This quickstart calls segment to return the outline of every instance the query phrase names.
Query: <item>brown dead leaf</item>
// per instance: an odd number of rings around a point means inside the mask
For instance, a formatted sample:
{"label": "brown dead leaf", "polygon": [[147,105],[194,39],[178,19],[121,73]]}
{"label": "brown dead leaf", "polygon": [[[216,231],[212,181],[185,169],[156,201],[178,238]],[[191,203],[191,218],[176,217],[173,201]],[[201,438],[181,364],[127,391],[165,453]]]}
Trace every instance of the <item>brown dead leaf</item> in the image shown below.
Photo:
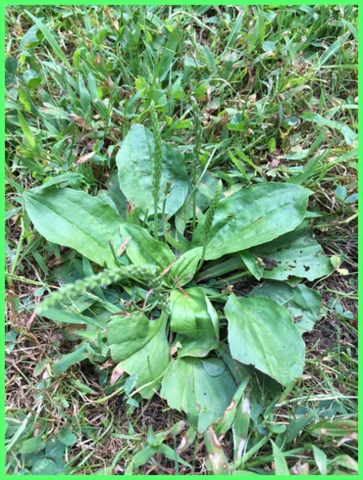
{"label": "brown dead leaf", "polygon": [[356,441],[358,440],[358,436],[357,432],[352,432],[352,433],[344,437],[339,441],[337,445],[338,447],[342,445],[344,443],[351,441]]}
{"label": "brown dead leaf", "polygon": [[309,475],[309,464],[307,463],[302,464],[300,460],[294,465],[294,466],[290,468],[290,473],[293,475]]}
{"label": "brown dead leaf", "polygon": [[82,324],[78,324],[74,323],[75,324],[70,324],[66,326],[66,330],[70,333],[72,334],[74,331],[79,330],[84,330],[86,329],[86,325]]}
{"label": "brown dead leaf", "polygon": [[130,241],[131,237],[127,237],[123,242],[120,248],[117,253],[117,256],[120,257],[124,252],[129,241]]}
{"label": "brown dead leaf", "polygon": [[77,164],[85,163],[88,160],[92,158],[92,157],[97,153],[93,151],[93,152],[88,153],[88,154],[81,157],[76,161],[76,165]]}
{"label": "brown dead leaf", "polygon": [[177,354],[178,348],[176,346],[172,346],[171,348],[170,346],[170,356],[173,357]]}
{"label": "brown dead leaf", "polygon": [[102,370],[113,366],[114,365],[114,361],[113,363],[112,359],[110,359],[105,362],[105,363],[100,366],[99,367],[100,370]]}
{"label": "brown dead leaf", "polygon": [[7,302],[9,307],[9,316],[12,323],[16,324],[18,309],[17,310],[17,305],[19,297],[12,291],[8,291],[6,295]]}
{"label": "brown dead leaf", "polygon": [[36,316],[36,312],[34,309],[34,311],[30,317],[26,324],[26,329],[29,331],[34,320]]}
{"label": "brown dead leaf", "polygon": [[170,271],[170,270],[174,264],[175,260],[163,270],[160,275],[163,276],[168,272]]}
{"label": "brown dead leaf", "polygon": [[70,114],[70,117],[73,121],[75,123],[81,128],[83,128],[85,123],[85,120],[77,115],[75,114]]}
{"label": "brown dead leaf", "polygon": [[274,159],[270,162],[268,164],[269,168],[274,168],[278,166],[279,166],[280,162],[280,160],[279,160],[276,158]]}
{"label": "brown dead leaf", "polygon": [[111,386],[112,385],[118,380],[125,371],[121,366],[121,363],[119,363],[114,369],[112,372],[110,382]]}

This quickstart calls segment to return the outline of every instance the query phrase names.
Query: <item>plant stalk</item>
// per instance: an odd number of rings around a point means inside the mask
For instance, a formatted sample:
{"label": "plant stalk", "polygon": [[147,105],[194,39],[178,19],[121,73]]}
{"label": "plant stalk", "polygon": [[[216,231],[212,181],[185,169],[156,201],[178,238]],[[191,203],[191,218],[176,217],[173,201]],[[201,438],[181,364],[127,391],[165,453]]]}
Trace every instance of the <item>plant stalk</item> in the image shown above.
{"label": "plant stalk", "polygon": [[152,194],[154,202],[154,236],[155,240],[158,240],[158,206],[159,200],[161,179],[162,167],[162,147],[161,132],[159,123],[155,108],[154,102],[152,101],[150,106],[151,118],[151,122],[153,130],[154,142],[155,147],[154,152],[154,158],[152,172]]}

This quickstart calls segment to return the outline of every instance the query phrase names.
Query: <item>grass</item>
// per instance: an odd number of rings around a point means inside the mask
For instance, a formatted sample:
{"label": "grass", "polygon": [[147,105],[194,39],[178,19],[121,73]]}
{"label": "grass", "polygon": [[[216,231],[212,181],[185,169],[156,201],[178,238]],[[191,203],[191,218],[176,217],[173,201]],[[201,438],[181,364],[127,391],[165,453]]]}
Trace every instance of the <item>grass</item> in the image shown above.
{"label": "grass", "polygon": [[[50,181],[101,196],[112,183],[116,152],[133,122],[141,123],[152,129],[148,104],[154,100],[164,140],[174,145],[192,161],[194,149],[199,151],[201,168],[205,167],[232,190],[240,182],[247,184],[274,180],[297,183],[315,191],[309,209],[314,215],[315,234],[327,253],[343,259],[333,274],[315,283],[323,297],[326,315],[311,333],[303,334],[308,349],[304,376],[277,406],[269,411],[266,405],[253,405],[249,435],[250,456],[238,468],[261,474],[272,474],[282,466],[269,437],[283,450],[288,467],[298,474],[356,474],[357,432],[354,422],[357,416],[357,133],[357,6],[238,6],[68,6],[8,6],[6,10],[6,251],[7,255],[6,416],[6,474],[46,473],[51,474],[120,474],[134,472],[149,474],[207,474],[211,468],[203,440],[197,436],[188,443],[186,430],[171,431],[172,426],[185,418],[157,397],[134,407],[128,396],[115,394],[120,384],[110,385],[111,363],[96,367],[83,362],[54,377],[48,368],[55,358],[72,350],[77,342],[71,326],[64,328],[35,315],[34,307],[52,286],[82,275],[82,261],[75,253],[48,242],[35,232],[23,207],[22,192]],[[190,467],[167,457],[160,450],[150,461],[131,463],[148,443],[148,426],[175,452],[182,440],[187,446],[177,451]],[[196,131],[194,111],[188,105],[192,95],[201,110],[201,139]],[[232,459],[231,440],[227,435],[222,442],[226,457]],[[241,279],[229,287],[247,291],[252,287]],[[319,428],[319,422],[332,420],[335,432]],[[292,434],[286,439],[280,426],[286,426]],[[346,421],[347,431],[340,427],[340,420]]]}

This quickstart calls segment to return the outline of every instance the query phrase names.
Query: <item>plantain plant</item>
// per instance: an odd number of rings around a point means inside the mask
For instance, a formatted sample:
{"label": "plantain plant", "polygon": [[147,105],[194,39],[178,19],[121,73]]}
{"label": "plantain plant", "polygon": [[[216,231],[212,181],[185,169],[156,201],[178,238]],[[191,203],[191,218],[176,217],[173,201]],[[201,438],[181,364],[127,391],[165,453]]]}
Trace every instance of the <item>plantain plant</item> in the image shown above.
{"label": "plantain plant", "polygon": [[[151,106],[153,133],[139,123],[132,125],[117,155],[118,192],[107,190],[97,197],[69,188],[44,186],[24,192],[26,211],[36,230],[49,241],[75,250],[82,256],[87,276],[52,293],[38,306],[37,313],[56,322],[82,325],[75,333],[79,339],[78,348],[53,363],[53,374],[63,373],[70,365],[86,359],[98,365],[112,359],[123,380],[129,374],[136,380],[135,393],[149,400],[157,391],[166,399],[170,407],[186,412],[190,428],[204,434],[206,445],[219,451],[215,438],[232,429],[235,448],[235,466],[240,461],[247,435],[249,418],[249,403],[261,395],[276,403],[303,374],[305,350],[302,334],[310,330],[322,315],[320,294],[303,283],[331,274],[333,265],[309,231],[307,204],[312,191],[292,183],[263,182],[252,185],[235,184],[233,191],[227,189],[209,172],[205,172],[202,186],[194,165],[189,173],[183,155],[161,140],[155,107]],[[255,287],[243,295],[232,284],[248,277]],[[164,224],[164,237],[158,237],[160,214]],[[226,473],[229,468],[213,465],[216,473]]]}

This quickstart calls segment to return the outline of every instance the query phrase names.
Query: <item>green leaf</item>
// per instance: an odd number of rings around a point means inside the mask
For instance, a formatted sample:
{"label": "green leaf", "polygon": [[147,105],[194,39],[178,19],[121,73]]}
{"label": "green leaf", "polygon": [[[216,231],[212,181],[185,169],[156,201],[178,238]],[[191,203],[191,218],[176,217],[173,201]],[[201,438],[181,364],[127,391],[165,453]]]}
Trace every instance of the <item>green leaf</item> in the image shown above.
{"label": "green leaf", "polygon": [[[338,38],[335,42],[331,44],[323,54],[319,60],[318,64],[318,68],[319,68],[327,62],[330,57],[336,54],[343,45],[347,38],[347,34],[345,34],[342,38]],[[348,34],[349,36],[349,31]]]}
{"label": "green leaf", "polygon": [[[153,203],[152,188],[152,160],[154,153],[154,142],[152,133],[141,125],[134,124],[124,140],[121,148],[117,155],[116,159],[118,167],[120,187],[125,196],[134,207],[139,207],[143,212],[147,212],[151,211]],[[167,145],[163,143],[162,154],[162,170],[160,192],[160,200],[159,207],[161,211],[167,179],[171,181],[173,185],[172,191],[166,202],[165,212],[170,217],[175,214],[183,204],[188,191],[188,178],[183,157],[179,152]]]}
{"label": "green leaf", "polygon": [[178,257],[170,270],[165,277],[165,283],[169,286],[175,286],[175,278],[180,286],[185,285],[191,281],[195,274],[197,270],[198,264],[201,258],[202,252],[202,247],[197,247],[186,252]]}
{"label": "green leaf", "polygon": [[243,120],[242,115],[239,113],[238,113],[234,115],[231,120],[227,125],[228,129],[234,131],[243,131],[246,127],[246,120]]}
{"label": "green leaf", "polygon": [[209,460],[212,466],[213,471],[214,475],[229,475],[228,460],[224,451],[221,443],[218,439],[212,427],[209,427],[204,433],[203,437],[206,449],[209,455]]}
{"label": "green leaf", "polygon": [[19,450],[19,453],[24,454],[34,453],[40,450],[44,445],[43,441],[42,436],[36,436],[38,437],[33,437],[23,441],[21,446]]}
{"label": "green leaf", "polygon": [[170,449],[172,448],[167,445],[163,444],[161,444],[158,449],[165,457],[170,459],[174,461],[176,460],[181,464],[190,468],[193,468],[190,464],[185,461],[177,454],[176,450]]}
{"label": "green leaf", "polygon": [[148,445],[140,451],[135,454],[133,458],[133,464],[137,467],[141,466],[147,463],[148,460],[152,457],[158,452],[158,448]]}
{"label": "green leaf", "polygon": [[55,438],[51,438],[47,443],[45,449],[45,456],[50,459],[55,461],[58,467],[61,468],[64,464],[63,460],[62,460],[65,449],[65,445],[61,442]]}
{"label": "green leaf", "polygon": [[18,117],[20,125],[21,128],[24,134],[25,138],[30,146],[30,147],[34,148],[36,144],[35,139],[29,127],[27,122],[24,117],[20,111],[18,111]]}
{"label": "green leaf", "polygon": [[357,436],[358,432],[358,422],[354,420],[339,418],[335,418],[331,420],[323,420],[313,425],[311,432],[314,436],[333,437],[345,437],[349,435],[352,437]]}
{"label": "green leaf", "polygon": [[309,112],[304,112],[301,116],[304,120],[311,121],[319,125],[327,126],[328,127],[340,131],[344,136],[345,140],[348,145],[352,145],[353,143],[357,141],[358,137],[357,133],[352,130],[349,126],[332,120],[327,119],[317,114]]}
{"label": "green leaf", "polygon": [[356,193],[353,194],[347,197],[344,201],[347,205],[348,204],[353,203],[357,201],[358,199],[358,194]]}
{"label": "green leaf", "polygon": [[301,333],[307,332],[312,330],[316,322],[322,318],[321,299],[321,295],[315,290],[309,288],[304,285],[300,284],[293,288],[282,282],[269,281],[260,286],[255,287],[249,294],[249,296],[263,296],[271,299],[287,309],[293,318],[296,326]]}
{"label": "green leaf", "polygon": [[84,115],[86,115],[90,106],[90,95],[86,87],[83,79],[81,75],[79,75],[78,78],[78,84],[80,96],[80,101],[82,110]]}
{"label": "green leaf", "polygon": [[239,254],[246,267],[253,276],[258,280],[260,280],[262,276],[262,269],[260,263],[256,260],[251,251],[252,250],[244,250],[240,252],[239,253]]}
{"label": "green leaf", "polygon": [[158,64],[155,70],[154,78],[158,78],[161,82],[165,79],[171,68],[179,42],[179,28],[176,26],[170,35],[166,44],[164,48]]}
{"label": "green leaf", "polygon": [[75,435],[69,427],[67,427],[58,433],[58,440],[62,443],[67,446],[73,446],[77,441],[77,435]]}
{"label": "green leaf", "polygon": [[248,54],[249,54],[253,51],[256,44],[258,45],[263,43],[265,34],[265,26],[263,16],[263,12],[259,8],[257,19],[252,31],[252,33],[249,37],[248,48]]}
{"label": "green leaf", "polygon": [[5,68],[7,72],[11,74],[15,73],[18,67],[18,62],[14,57],[10,56],[6,58],[5,63]]}
{"label": "green leaf", "polygon": [[[160,319],[152,321],[148,320],[149,324],[146,324],[142,316],[140,320],[135,320],[135,317],[125,317],[126,322],[111,322],[111,330],[109,323],[108,330],[108,340],[110,347],[112,358],[116,361],[125,358],[126,355],[123,350],[126,349],[126,353],[132,355],[122,362],[119,366],[131,375],[137,375],[137,381],[136,386],[139,388],[145,385],[145,387],[140,390],[140,394],[145,398],[151,398],[158,389],[161,383],[161,378],[168,365],[170,357],[168,341],[166,335],[166,326],[167,316],[163,314]],[[127,324],[128,318],[132,318],[132,323]],[[118,331],[118,325],[122,325],[123,329]],[[114,337],[118,342],[114,344]],[[115,337],[110,336],[114,333]]]}
{"label": "green leaf", "polygon": [[52,365],[52,372],[56,375],[60,374],[64,372],[71,366],[75,364],[80,362],[89,357],[89,354],[87,350],[87,344],[83,344],[81,347],[70,353],[65,355],[59,360]]}
{"label": "green leaf", "polygon": [[51,46],[54,52],[63,62],[67,67],[71,69],[71,66],[66,56],[55,39],[52,34],[47,27],[43,24],[41,20],[37,19],[36,17],[26,10],[24,10],[27,15],[31,18],[42,33]]}
{"label": "green leaf", "polygon": [[274,52],[272,51],[276,50],[276,43],[273,41],[266,41],[262,43],[262,48],[264,52]]}
{"label": "green leaf", "polygon": [[30,191],[24,193],[25,204],[28,214],[36,229],[49,241],[72,248],[99,265],[118,266],[112,253],[108,242],[111,241],[117,251],[122,243],[119,226],[124,221],[110,206],[84,192],[66,188],[62,189],[50,188],[35,193]]}
{"label": "green leaf", "polygon": [[209,359],[201,359],[184,357],[172,362],[164,376],[161,392],[161,396],[166,399],[170,407],[178,410],[182,410],[196,417],[198,431],[202,433],[215,421],[222,417],[224,412],[230,403],[237,387],[236,386],[229,371],[221,360],[213,358]]}
{"label": "green leaf", "polygon": [[236,295],[231,294],[224,310],[229,323],[228,330],[228,341],[233,358],[244,364],[252,364],[259,370],[275,379],[284,386],[291,381],[301,376],[304,366],[305,346],[298,329],[294,324],[291,316],[286,309],[282,307],[272,300],[264,297],[255,297],[239,299]]}
{"label": "green leaf", "polygon": [[271,242],[252,249],[252,252],[254,256],[262,259],[264,266],[262,274],[263,278],[283,281],[293,277],[305,278],[311,281],[331,274],[334,269],[329,259],[325,254],[322,248],[307,230],[306,225],[302,224],[299,228],[292,232],[290,232]]}
{"label": "green leaf", "polygon": [[41,83],[42,79],[35,71],[31,70],[26,70],[23,75],[24,82],[25,82],[30,89],[34,89],[38,87]]}
{"label": "green leaf", "polygon": [[241,13],[240,11],[234,23],[233,21],[233,26],[231,31],[228,37],[226,46],[224,52],[223,57],[230,53],[231,50],[235,48],[236,41],[241,32],[241,26],[242,24],[245,11],[241,11]]}
{"label": "green leaf", "polygon": [[46,458],[42,458],[35,463],[31,471],[33,475],[56,475],[59,473],[59,469],[55,463],[55,462]]}
{"label": "green leaf", "polygon": [[314,445],[312,447],[315,461],[319,470],[321,476],[322,475],[327,475],[327,456],[324,451]]}
{"label": "green leaf", "polygon": [[[224,255],[242,250],[265,243],[294,229],[301,223],[305,215],[307,203],[307,198],[312,192],[299,186],[272,182],[244,188],[219,202],[210,233],[210,239],[205,256],[206,260],[217,259]],[[193,246],[199,246],[203,245],[205,215],[199,223],[193,237]]]}
{"label": "green leaf", "polygon": [[217,69],[212,51],[210,49],[206,44],[205,46],[201,46],[201,51],[203,55],[207,65],[209,69],[212,73],[217,72]]}
{"label": "green leaf", "polygon": [[118,316],[113,318],[107,325],[107,340],[110,347],[112,357],[114,361],[118,363],[128,358],[141,349],[156,335],[160,328],[160,320],[156,321],[149,320],[144,314],[140,315],[131,315],[123,317]]}
{"label": "green leaf", "polygon": [[272,445],[275,465],[275,474],[278,475],[290,475],[290,473],[285,457],[283,453],[277,445],[271,440],[270,441]]}
{"label": "green leaf", "polygon": [[168,245],[154,239],[147,231],[147,230],[137,225],[124,223],[120,227],[121,234],[124,239],[128,239],[128,243],[126,245],[126,254],[134,265],[155,265],[163,270],[172,264],[175,259],[175,257]]}
{"label": "green leaf", "polygon": [[335,189],[335,195],[339,201],[344,202],[345,199],[347,195],[347,190],[344,186],[340,185]]}
{"label": "green leaf", "polygon": [[98,100],[99,98],[97,87],[97,83],[96,80],[92,74],[92,72],[90,71],[87,78],[88,80],[88,89],[90,93],[90,97],[91,101]]}
{"label": "green leaf", "polygon": [[62,307],[55,307],[44,310],[42,308],[39,314],[43,317],[48,318],[56,322],[71,324],[75,324],[92,325],[101,328],[103,327],[103,323],[98,320],[81,314],[70,310],[68,312],[60,308]]}
{"label": "green leaf", "polygon": [[288,425],[286,430],[277,438],[283,442],[280,443],[288,443],[293,441],[301,432],[314,418],[318,418],[318,414],[319,410],[315,409],[307,413],[308,414],[301,415],[296,418]]}
{"label": "green leaf", "polygon": [[177,290],[173,290],[170,295],[170,307],[171,313],[170,326],[171,330],[179,334],[176,338],[176,342],[181,343],[182,348],[179,352],[179,357],[191,356],[204,357],[212,350],[218,348],[219,340],[219,324],[218,315],[201,287],[197,287],[187,289],[183,292]]}

